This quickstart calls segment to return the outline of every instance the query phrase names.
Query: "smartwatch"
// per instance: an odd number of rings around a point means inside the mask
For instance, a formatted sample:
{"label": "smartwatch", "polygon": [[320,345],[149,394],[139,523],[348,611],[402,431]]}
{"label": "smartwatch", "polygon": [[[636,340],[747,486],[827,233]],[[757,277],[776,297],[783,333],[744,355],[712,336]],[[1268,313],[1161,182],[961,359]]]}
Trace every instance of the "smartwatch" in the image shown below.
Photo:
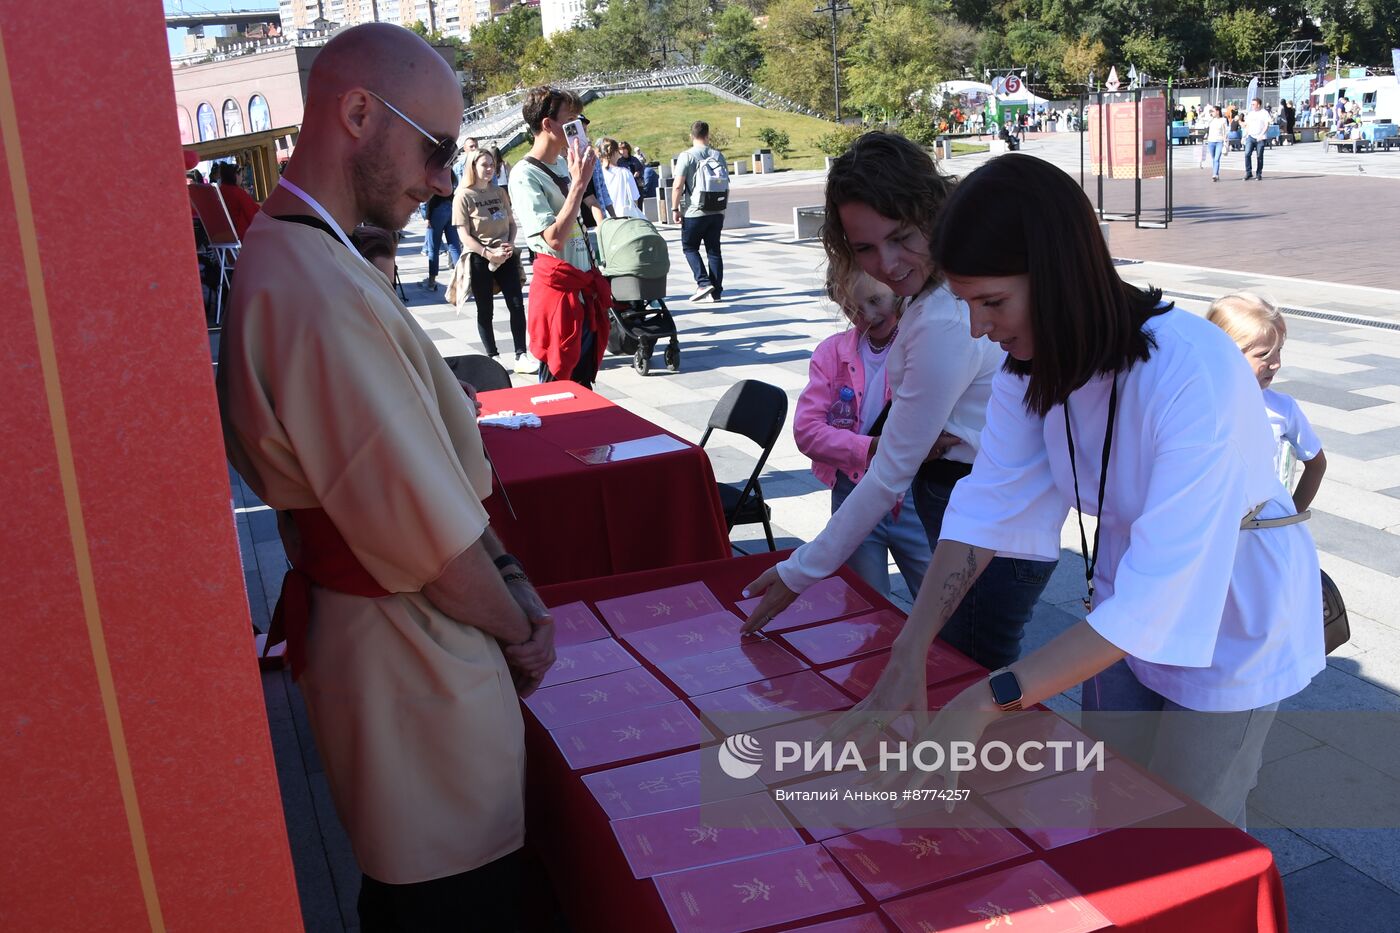
{"label": "smartwatch", "polygon": [[994,703],[1002,710],[1009,712],[1022,710],[1022,689],[1018,679],[1013,671],[1008,668],[1003,668],[990,674],[988,680]]}

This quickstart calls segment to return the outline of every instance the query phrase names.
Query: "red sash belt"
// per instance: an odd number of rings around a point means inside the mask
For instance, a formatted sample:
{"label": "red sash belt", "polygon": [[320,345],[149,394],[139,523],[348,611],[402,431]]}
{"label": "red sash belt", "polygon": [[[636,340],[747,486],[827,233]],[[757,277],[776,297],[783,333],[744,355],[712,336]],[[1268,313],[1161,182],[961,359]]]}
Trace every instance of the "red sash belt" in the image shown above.
{"label": "red sash belt", "polygon": [[287,661],[294,679],[299,677],[306,664],[306,641],[310,612],[310,587],[314,585],[350,595],[379,599],[389,595],[361,565],[325,511],[318,508],[289,510],[301,540],[301,553],[296,565],[286,573],[271,623],[267,640],[269,647],[285,637]]}

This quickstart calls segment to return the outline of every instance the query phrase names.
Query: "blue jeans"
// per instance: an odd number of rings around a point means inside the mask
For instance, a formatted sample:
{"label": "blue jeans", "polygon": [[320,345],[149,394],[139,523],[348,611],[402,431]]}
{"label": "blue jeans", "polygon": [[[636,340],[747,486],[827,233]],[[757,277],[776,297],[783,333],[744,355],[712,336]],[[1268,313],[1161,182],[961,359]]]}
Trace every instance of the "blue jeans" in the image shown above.
{"label": "blue jeans", "polygon": [[[1245,136],[1245,164],[1246,178],[1251,178],[1256,174],[1262,178],[1263,170],[1265,141]],[[1257,153],[1257,169],[1252,169],[1250,157]]]}
{"label": "blue jeans", "polygon": [[1248,794],[1256,784],[1265,741],[1280,704],[1276,702],[1257,709],[1234,712],[1204,712],[1190,710],[1166,698],[1141,683],[1123,659],[1082,684],[1083,728],[1118,752],[1140,764],[1240,829],[1244,829]]}
{"label": "blue jeans", "polygon": [[[724,220],[723,212],[699,217],[683,217],[681,239],[683,253],[690,267],[698,288],[711,287],[715,298],[721,297],[723,281],[723,264],[720,249],[720,238]],[[708,269],[698,253],[703,242],[708,262]]]}
{"label": "blue jeans", "polygon": [[439,269],[439,255],[445,238],[451,264],[454,269],[461,255],[461,245],[457,230],[452,224],[452,204],[450,200],[439,205],[429,213],[428,252],[428,279],[436,279]]}
{"label": "blue jeans", "polygon": [[1212,165],[1213,177],[1218,177],[1220,172],[1220,164],[1223,152],[1224,143],[1220,141],[1215,141],[1206,143]]}
{"label": "blue jeans", "polygon": [[[972,586],[953,615],[944,626],[938,637],[991,671],[1013,663],[1018,658],[1025,625],[1031,618],[1035,604],[1048,583],[1057,562],[996,557]],[[926,468],[914,481],[915,502],[930,545],[936,544],[940,535],[942,519],[955,483],[930,475]]]}
{"label": "blue jeans", "polygon": [[[931,559],[931,553],[927,536],[911,496],[906,496],[897,519],[887,513],[846,562],[848,567],[888,599],[890,591],[887,553],[893,556],[911,595],[916,596]],[[838,472],[831,496],[833,515],[855,486],[844,473]]]}

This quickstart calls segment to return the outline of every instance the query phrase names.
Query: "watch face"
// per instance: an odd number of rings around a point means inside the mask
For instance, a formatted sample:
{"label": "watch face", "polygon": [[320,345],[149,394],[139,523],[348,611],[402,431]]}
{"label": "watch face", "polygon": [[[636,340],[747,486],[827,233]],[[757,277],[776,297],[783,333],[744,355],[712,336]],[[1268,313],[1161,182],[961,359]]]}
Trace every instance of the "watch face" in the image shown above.
{"label": "watch face", "polygon": [[1020,700],[1022,694],[1018,680],[1011,671],[1003,671],[991,677],[989,683],[995,703],[1003,705]]}

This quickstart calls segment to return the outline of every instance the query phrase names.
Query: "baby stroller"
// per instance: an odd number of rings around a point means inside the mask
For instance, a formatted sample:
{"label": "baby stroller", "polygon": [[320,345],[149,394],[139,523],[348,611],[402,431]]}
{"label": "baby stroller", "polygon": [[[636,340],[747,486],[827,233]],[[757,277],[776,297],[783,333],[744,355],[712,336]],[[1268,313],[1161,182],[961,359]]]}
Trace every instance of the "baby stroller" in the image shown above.
{"label": "baby stroller", "polygon": [[613,301],[610,308],[611,324],[607,348],[612,354],[633,355],[633,367],[643,376],[648,375],[655,344],[665,338],[670,338],[663,359],[672,373],[680,370],[680,349],[675,322],[664,301],[669,261],[667,243],[648,220],[638,218],[619,218],[602,220],[598,228],[599,268],[611,283]]}

